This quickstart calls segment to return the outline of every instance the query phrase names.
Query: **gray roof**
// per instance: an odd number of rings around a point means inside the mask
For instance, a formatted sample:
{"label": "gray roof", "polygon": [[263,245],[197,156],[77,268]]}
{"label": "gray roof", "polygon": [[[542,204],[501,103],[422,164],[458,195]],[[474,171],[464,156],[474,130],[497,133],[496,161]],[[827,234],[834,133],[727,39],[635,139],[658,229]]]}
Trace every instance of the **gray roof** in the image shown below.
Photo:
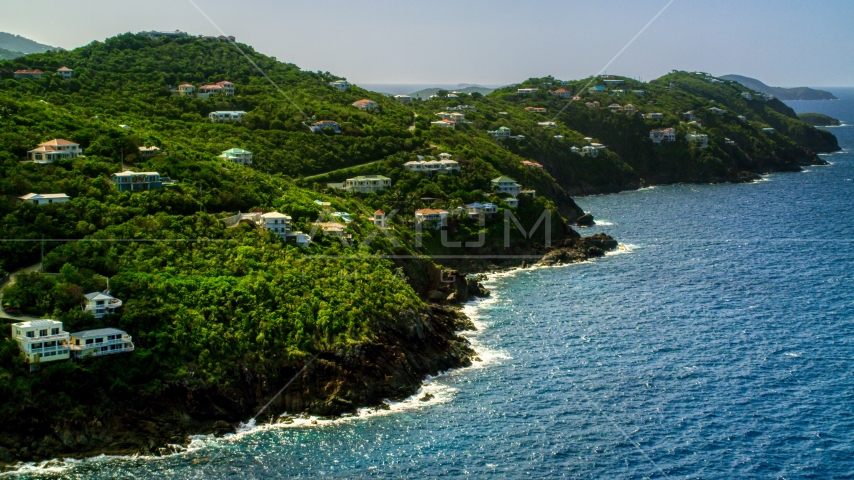
{"label": "gray roof", "polygon": [[103,328],[101,329],[90,330],[73,333],[71,335],[72,337],[83,338],[88,338],[119,334],[119,335],[126,334],[126,332],[122,330],[114,328]]}
{"label": "gray roof", "polygon": [[102,296],[108,299],[115,299],[115,297],[103,292],[94,292],[86,294],[83,296],[88,300],[92,300],[96,298],[97,297]]}

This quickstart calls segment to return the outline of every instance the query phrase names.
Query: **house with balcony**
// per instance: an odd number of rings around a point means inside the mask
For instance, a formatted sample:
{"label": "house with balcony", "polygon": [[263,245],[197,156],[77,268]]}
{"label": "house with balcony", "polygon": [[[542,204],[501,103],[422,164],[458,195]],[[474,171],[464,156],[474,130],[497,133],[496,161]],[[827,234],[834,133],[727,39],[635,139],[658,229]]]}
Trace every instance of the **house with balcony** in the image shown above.
{"label": "house with balcony", "polygon": [[178,86],[178,95],[188,97],[195,97],[195,89],[194,85],[190,84],[183,84]]}
{"label": "house with balcony", "polygon": [[70,347],[71,353],[74,358],[83,358],[100,356],[113,354],[133,352],[135,348],[131,336],[122,330],[114,328],[101,328],[103,329],[87,330],[70,334]]}
{"label": "house with balcony", "polygon": [[95,318],[98,319],[103,317],[108,314],[112,314],[116,310],[122,306],[122,301],[105,292],[95,292],[84,295],[84,301],[81,306],[84,312],[92,313]]}
{"label": "house with balcony", "polygon": [[404,168],[408,171],[415,173],[429,173],[444,174],[455,173],[460,171],[459,163],[453,160],[447,159],[441,160],[428,160],[410,161],[403,164]]}
{"label": "house with balcony", "polygon": [[28,151],[28,159],[35,163],[44,164],[52,163],[53,161],[64,158],[71,159],[76,158],[84,152],[79,144],[63,139],[55,139],[39,144],[35,149]]}
{"label": "house with balcony", "polygon": [[433,224],[436,229],[440,229],[445,224],[445,219],[449,214],[448,210],[438,209],[420,209],[415,211],[415,218],[416,224]]}
{"label": "house with balcony", "polygon": [[655,129],[650,131],[650,138],[655,144],[659,144],[662,142],[672,142],[676,141],[676,132],[675,128],[671,128],[661,129]]}
{"label": "house with balcony", "polygon": [[408,95],[398,94],[400,95],[395,95],[393,98],[397,101],[404,104],[410,104],[413,98]]}
{"label": "house with balcony", "polygon": [[581,156],[589,157],[594,158],[598,156],[598,153],[599,149],[592,145],[589,145],[582,147],[580,151]]}
{"label": "house with balcony", "polygon": [[494,131],[488,131],[487,133],[497,140],[502,140],[510,138],[511,134],[511,129],[507,127],[503,126]]}
{"label": "house with balcony", "polygon": [[290,216],[277,212],[270,212],[260,215],[259,227],[264,230],[266,230],[278,235],[282,238],[286,240],[288,234],[291,227],[292,218]]}
{"label": "house with balcony", "polygon": [[330,120],[322,120],[313,124],[309,127],[312,133],[321,133],[325,128],[329,128],[337,134],[341,133],[340,125],[338,122]]}
{"label": "house with balcony", "polygon": [[618,104],[614,103],[608,106],[608,108],[611,112],[616,113],[622,113],[623,109],[623,107]]}
{"label": "house with balcony", "polygon": [[69,346],[70,338],[69,333],[64,331],[62,322],[49,319],[41,319],[11,324],[11,337],[17,342],[26,363],[30,364],[32,369],[34,365],[42,363],[69,359],[71,354]]}
{"label": "house with balcony", "polygon": [[350,83],[349,83],[345,80],[337,80],[339,81],[334,81],[329,83],[329,85],[339,91],[345,91],[350,89],[351,85]]}
{"label": "house with balcony", "polygon": [[117,187],[119,191],[144,191],[162,188],[163,182],[158,172],[135,172],[127,170],[119,173],[115,173],[111,175],[111,180]]}
{"label": "house with balcony", "polygon": [[443,112],[436,113],[437,117],[438,115],[441,119],[453,122],[455,124],[459,124],[466,123],[465,118],[465,113],[449,112]]}
{"label": "house with balcony", "polygon": [[252,152],[239,148],[233,148],[222,152],[223,153],[218,157],[230,162],[241,165],[252,165],[253,158],[252,156]]}
{"label": "house with balcony", "polygon": [[477,202],[470,204],[466,205],[466,213],[469,219],[477,219],[480,215],[491,216],[498,212],[498,209],[497,205],[490,203],[486,203],[482,204]]}
{"label": "house with balcony", "polygon": [[140,157],[145,158],[151,158],[156,156],[160,154],[160,148],[153,146],[140,146],[138,148]]}
{"label": "house with balcony", "polygon": [[343,186],[344,190],[349,192],[366,193],[380,192],[391,186],[391,179],[381,175],[363,175],[357,177],[346,179]]}
{"label": "house with balcony", "polygon": [[246,115],[246,111],[214,111],[209,114],[210,120],[215,123],[234,122],[239,122],[243,121],[243,117]]}
{"label": "house with balcony", "polygon": [[18,197],[18,198],[27,203],[31,203],[35,205],[41,205],[57,203],[64,203],[69,201],[70,197],[64,193],[50,194],[44,194],[31,193]]}
{"label": "house with balcony", "polygon": [[521,187],[514,179],[506,176],[503,176],[490,180],[494,191],[501,194],[508,194],[515,197],[519,194]]}
{"label": "house with balcony", "polygon": [[44,74],[41,70],[37,69],[31,70],[22,69],[24,70],[18,70],[14,72],[14,79],[41,79]]}
{"label": "house with balcony", "polygon": [[71,69],[65,66],[63,66],[57,70],[57,74],[61,76],[64,79],[69,79],[73,77],[73,69]]}
{"label": "house with balcony", "polygon": [[697,119],[693,111],[686,111],[681,114],[682,118],[687,122],[696,121]]}
{"label": "house with balcony", "polygon": [[210,84],[199,87],[197,91],[197,98],[204,99],[208,99],[212,96],[226,93],[224,89],[221,85],[214,84]]}
{"label": "house with balcony", "polygon": [[437,121],[431,122],[431,126],[434,126],[438,127],[455,129],[456,124],[453,120],[442,119]]}
{"label": "house with balcony", "polygon": [[524,108],[526,111],[538,113],[546,113],[548,109],[541,107],[537,107],[529,106]]}
{"label": "house with balcony", "polygon": [[378,105],[377,102],[369,99],[363,99],[355,102],[352,105],[361,110],[366,111],[372,111],[376,109]]}
{"label": "house with balcony", "polygon": [[552,95],[561,98],[567,99],[571,98],[571,92],[563,88],[559,88],[559,89],[548,92]]}
{"label": "house with balcony", "polygon": [[708,135],[694,132],[692,132],[686,135],[686,140],[695,144],[698,148],[703,149],[707,148],[708,144]]}
{"label": "house with balcony", "polygon": [[227,96],[234,96],[235,92],[235,86],[232,82],[224,80],[216,83],[217,86],[221,87],[221,93]]}
{"label": "house with balcony", "polygon": [[636,113],[636,109],[633,104],[628,104],[623,107],[623,111],[625,114],[630,116],[635,114]]}

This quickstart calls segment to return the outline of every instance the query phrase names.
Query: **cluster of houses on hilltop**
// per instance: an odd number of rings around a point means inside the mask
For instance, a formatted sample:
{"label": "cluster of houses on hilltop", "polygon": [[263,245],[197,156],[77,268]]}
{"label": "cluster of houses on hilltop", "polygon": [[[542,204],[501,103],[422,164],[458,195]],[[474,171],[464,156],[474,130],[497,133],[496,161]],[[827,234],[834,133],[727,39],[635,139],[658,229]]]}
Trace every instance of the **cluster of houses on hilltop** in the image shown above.
{"label": "cluster of houses on hilltop", "polygon": [[[44,72],[39,69],[22,69],[14,72],[13,76],[16,79],[40,79],[44,76]],[[60,76],[64,79],[69,79],[73,77],[73,69],[63,66],[56,71],[56,74]]]}
{"label": "cluster of houses on hilltop", "polygon": [[177,89],[171,90],[174,95],[204,99],[208,99],[213,96],[219,95],[228,96],[233,96],[235,93],[235,86],[232,82],[223,80],[214,84],[203,85],[197,88],[194,85],[187,83],[179,85]]}
{"label": "cluster of houses on hilltop", "polygon": [[[42,319],[11,324],[12,338],[17,342],[26,362],[34,369],[41,363],[70,359],[130,352],[134,350],[133,338],[124,331],[113,328],[106,328],[70,333],[64,331],[62,322],[49,319]],[[122,302],[105,291],[86,294],[81,305],[82,310],[93,315],[97,320],[112,313],[122,306]]]}

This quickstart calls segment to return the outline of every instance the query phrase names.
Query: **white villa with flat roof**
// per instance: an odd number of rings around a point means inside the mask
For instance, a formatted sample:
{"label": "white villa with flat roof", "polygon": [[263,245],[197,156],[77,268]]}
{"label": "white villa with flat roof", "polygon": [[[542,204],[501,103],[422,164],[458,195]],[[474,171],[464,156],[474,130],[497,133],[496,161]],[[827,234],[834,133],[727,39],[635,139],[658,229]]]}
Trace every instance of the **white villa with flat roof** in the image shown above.
{"label": "white villa with flat roof", "polygon": [[215,123],[230,122],[238,122],[242,121],[244,116],[246,115],[246,111],[214,111],[209,114],[210,120]]}
{"label": "white villa with flat roof", "polygon": [[83,153],[79,144],[63,139],[55,139],[42,143],[35,149],[28,151],[28,159],[36,163],[44,164],[51,163],[55,160],[63,158],[76,158]]}
{"label": "white villa with flat roof", "polygon": [[49,319],[43,319],[11,324],[12,338],[17,341],[26,362],[32,365],[51,361],[64,360],[70,358],[69,342],[70,338],[69,333],[64,331],[62,322]]}
{"label": "white villa with flat roof", "polygon": [[122,301],[104,292],[95,292],[84,295],[85,301],[82,305],[83,311],[92,313],[96,319],[101,318],[106,315],[115,312],[115,310],[122,306]]}
{"label": "white villa with flat roof", "polygon": [[83,358],[93,356],[100,356],[134,351],[135,347],[132,340],[132,337],[122,330],[114,328],[101,328],[103,329],[87,330],[70,334],[70,349],[74,358]]}
{"label": "white villa with flat roof", "polygon": [[252,165],[253,157],[250,151],[239,148],[234,148],[221,152],[223,153],[218,157],[230,162],[242,165]]}
{"label": "white villa with flat roof", "polygon": [[328,84],[339,91],[345,91],[350,89],[351,85],[350,83],[349,83],[345,80],[340,80],[336,81],[333,81]]}
{"label": "white villa with flat roof", "polygon": [[457,161],[446,159],[441,160],[427,160],[411,161],[404,163],[404,168],[408,171],[418,173],[435,173],[442,174],[458,172],[460,171],[460,167]]}
{"label": "white villa with flat roof", "polygon": [[26,195],[18,197],[20,199],[25,202],[40,205],[56,203],[64,203],[69,201],[70,197],[64,193],[50,194],[42,194],[30,193]]}
{"label": "white villa with flat roof", "polygon": [[381,175],[365,175],[347,179],[346,179],[343,186],[344,190],[349,192],[366,193],[378,192],[382,191],[386,188],[391,186],[391,179]]}
{"label": "white villa with flat roof", "polygon": [[270,231],[278,235],[283,239],[286,239],[291,227],[291,222],[292,218],[290,216],[277,212],[270,212],[261,215],[260,227],[265,230]]}

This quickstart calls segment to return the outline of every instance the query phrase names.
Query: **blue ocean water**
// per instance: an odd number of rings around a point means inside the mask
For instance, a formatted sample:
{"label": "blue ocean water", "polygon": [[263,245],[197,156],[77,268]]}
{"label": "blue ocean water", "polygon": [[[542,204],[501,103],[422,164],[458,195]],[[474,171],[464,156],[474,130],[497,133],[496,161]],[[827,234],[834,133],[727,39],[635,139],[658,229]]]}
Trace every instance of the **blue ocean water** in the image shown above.
{"label": "blue ocean water", "polygon": [[[198,439],[188,453],[160,459],[99,459],[31,471],[34,476],[72,478],[259,478],[462,477],[485,478],[854,478],[854,209],[854,127],[831,128],[847,151],[825,157],[833,164],[798,173],[774,174],[760,182],[744,185],[680,185],[578,199],[602,224],[583,233],[607,232],[625,244],[627,249],[593,262],[557,268],[523,270],[490,279],[493,298],[467,308],[481,328],[471,337],[484,362],[429,381],[433,400],[398,403],[390,413],[316,425],[251,430],[228,439]],[[827,112],[854,125],[854,90],[833,91],[844,100],[795,105],[795,109]]]}

